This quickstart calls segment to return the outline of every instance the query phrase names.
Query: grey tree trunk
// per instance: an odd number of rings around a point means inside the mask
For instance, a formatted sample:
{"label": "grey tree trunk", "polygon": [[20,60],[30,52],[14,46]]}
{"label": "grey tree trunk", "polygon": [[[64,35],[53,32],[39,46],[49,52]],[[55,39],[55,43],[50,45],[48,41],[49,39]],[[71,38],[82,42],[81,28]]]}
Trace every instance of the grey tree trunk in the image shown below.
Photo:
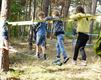
{"label": "grey tree trunk", "polygon": [[0,12],[1,10],[1,6],[2,0],[0,0]]}
{"label": "grey tree trunk", "polygon": [[[66,17],[68,16],[70,4],[71,4],[71,0],[65,0],[65,3],[63,12],[63,16]],[[66,30],[66,21],[64,24]]]}
{"label": "grey tree trunk", "polygon": [[[32,45],[33,35],[33,30],[32,26],[30,26],[29,35],[29,50],[32,50],[32,47],[33,43]],[[32,16],[31,15],[32,11],[31,6],[32,8],[32,4],[30,4],[34,1],[30,0],[29,5],[29,15],[30,21]]]}
{"label": "grey tree trunk", "polygon": [[[33,21],[35,19],[36,13],[36,0],[30,0],[30,4],[31,6],[30,7],[31,11],[30,9],[30,15]],[[33,28],[34,27],[30,26],[29,37],[29,50],[32,50],[32,48],[33,42],[32,44],[33,38]],[[31,4],[31,3],[32,3],[33,4]],[[32,7],[32,8],[31,9],[31,7]]]}
{"label": "grey tree trunk", "polygon": [[87,13],[91,13],[92,7],[92,0],[87,1],[89,0],[85,0],[84,4],[85,8],[85,12]]}
{"label": "grey tree trunk", "polygon": [[[92,0],[92,12],[91,10],[92,15],[95,15],[97,4],[97,0]],[[90,26],[90,32],[88,33],[92,34],[93,33],[94,21],[95,20],[92,20]],[[90,36],[89,41],[89,43],[92,43],[92,36]]]}
{"label": "grey tree trunk", "polygon": [[32,7],[31,9],[32,6],[32,0],[29,0],[29,21],[31,18]]}
{"label": "grey tree trunk", "polygon": [[48,11],[50,3],[50,0],[43,0],[43,11],[45,12],[45,16],[49,15],[48,14]]}
{"label": "grey tree trunk", "polygon": [[28,14],[27,10],[28,8],[28,0],[26,0],[25,7],[25,20],[28,20]]}
{"label": "grey tree trunk", "polygon": [[[4,69],[2,70],[7,71],[9,70],[9,50],[2,48],[0,50],[0,69]],[[1,13],[1,17],[2,15],[5,20],[6,20],[8,16],[9,10],[8,12],[9,8],[9,5],[7,4],[10,4],[10,0],[2,0]],[[8,42],[8,41],[7,40],[7,42]]]}
{"label": "grey tree trunk", "polygon": [[35,18],[36,14],[36,0],[34,0],[33,3],[33,7],[32,7],[34,11],[32,11],[32,15],[33,17],[31,18],[35,19],[36,17]]}
{"label": "grey tree trunk", "polygon": [[69,12],[69,8],[70,6],[71,0],[65,0],[64,11],[63,10],[64,17],[67,17]]}

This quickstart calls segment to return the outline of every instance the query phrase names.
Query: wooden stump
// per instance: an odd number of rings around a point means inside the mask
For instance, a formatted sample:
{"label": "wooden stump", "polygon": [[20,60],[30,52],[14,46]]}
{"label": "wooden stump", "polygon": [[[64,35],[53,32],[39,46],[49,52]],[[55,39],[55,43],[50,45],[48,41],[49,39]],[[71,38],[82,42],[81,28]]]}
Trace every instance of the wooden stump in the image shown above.
{"label": "wooden stump", "polygon": [[0,69],[4,71],[8,71],[9,69],[9,51],[5,49],[0,49]]}
{"label": "wooden stump", "polygon": [[7,80],[20,80],[20,78],[10,77],[10,78],[5,79]]}

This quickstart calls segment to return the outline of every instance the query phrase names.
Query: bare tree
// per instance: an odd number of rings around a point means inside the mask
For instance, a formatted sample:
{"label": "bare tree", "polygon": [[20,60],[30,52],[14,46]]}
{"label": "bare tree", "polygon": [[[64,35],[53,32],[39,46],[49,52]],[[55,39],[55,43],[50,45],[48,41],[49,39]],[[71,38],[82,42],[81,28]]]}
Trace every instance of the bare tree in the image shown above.
{"label": "bare tree", "polygon": [[[1,54],[0,59],[0,64],[1,62],[0,66],[0,69],[4,69],[2,70],[7,71],[9,70],[9,51],[6,49],[2,48],[1,50],[0,48],[0,56]],[[10,2],[10,0],[2,0],[1,12],[1,16],[4,16],[5,21],[6,20],[8,16],[9,5],[8,5]]]}

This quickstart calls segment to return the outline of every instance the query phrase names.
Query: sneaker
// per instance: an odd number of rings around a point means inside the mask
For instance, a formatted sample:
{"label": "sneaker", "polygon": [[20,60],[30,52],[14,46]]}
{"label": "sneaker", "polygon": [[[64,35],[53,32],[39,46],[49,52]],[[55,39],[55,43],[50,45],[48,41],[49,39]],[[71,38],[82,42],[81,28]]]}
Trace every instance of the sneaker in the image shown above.
{"label": "sneaker", "polygon": [[62,64],[60,60],[60,58],[57,58],[54,62],[53,60],[53,64],[61,66]]}
{"label": "sneaker", "polygon": [[87,62],[84,60],[82,60],[81,65],[82,66],[87,66]]}
{"label": "sneaker", "polygon": [[66,59],[65,57],[63,62],[64,64],[70,59],[66,57]]}
{"label": "sneaker", "polygon": [[38,58],[40,58],[40,53],[36,53],[35,57]]}
{"label": "sneaker", "polygon": [[45,60],[47,59],[47,55],[45,53],[43,56],[44,61]]}
{"label": "sneaker", "polygon": [[77,65],[77,61],[75,60],[73,60],[72,63],[73,65]]}
{"label": "sneaker", "polygon": [[40,53],[39,54],[38,52],[37,57],[40,58]]}

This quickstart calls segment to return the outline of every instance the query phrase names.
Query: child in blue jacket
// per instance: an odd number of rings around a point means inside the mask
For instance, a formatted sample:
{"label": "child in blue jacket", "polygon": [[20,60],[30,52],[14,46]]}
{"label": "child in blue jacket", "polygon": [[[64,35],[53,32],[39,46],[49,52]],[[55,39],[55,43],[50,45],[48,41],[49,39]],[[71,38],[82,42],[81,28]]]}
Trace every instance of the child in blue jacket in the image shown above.
{"label": "child in blue jacket", "polygon": [[49,18],[53,20],[53,29],[52,30],[57,39],[56,48],[57,53],[56,58],[56,59],[53,63],[57,65],[62,65],[61,58],[60,56],[62,52],[63,58],[63,63],[66,63],[69,59],[69,58],[66,52],[64,45],[64,28],[63,21],[59,20],[60,18],[60,14],[58,10],[54,10],[52,13],[52,18]]}
{"label": "child in blue jacket", "polygon": [[34,30],[35,32],[36,37],[35,35],[36,41],[36,56],[39,58],[41,58],[41,53],[39,51],[39,47],[41,46],[43,57],[45,61],[46,59],[45,46],[46,39],[47,29],[47,23],[43,20],[45,20],[45,13],[41,11],[42,12],[39,12],[38,16],[39,20],[42,20],[42,22],[41,22],[36,23],[35,27],[36,26]]}

